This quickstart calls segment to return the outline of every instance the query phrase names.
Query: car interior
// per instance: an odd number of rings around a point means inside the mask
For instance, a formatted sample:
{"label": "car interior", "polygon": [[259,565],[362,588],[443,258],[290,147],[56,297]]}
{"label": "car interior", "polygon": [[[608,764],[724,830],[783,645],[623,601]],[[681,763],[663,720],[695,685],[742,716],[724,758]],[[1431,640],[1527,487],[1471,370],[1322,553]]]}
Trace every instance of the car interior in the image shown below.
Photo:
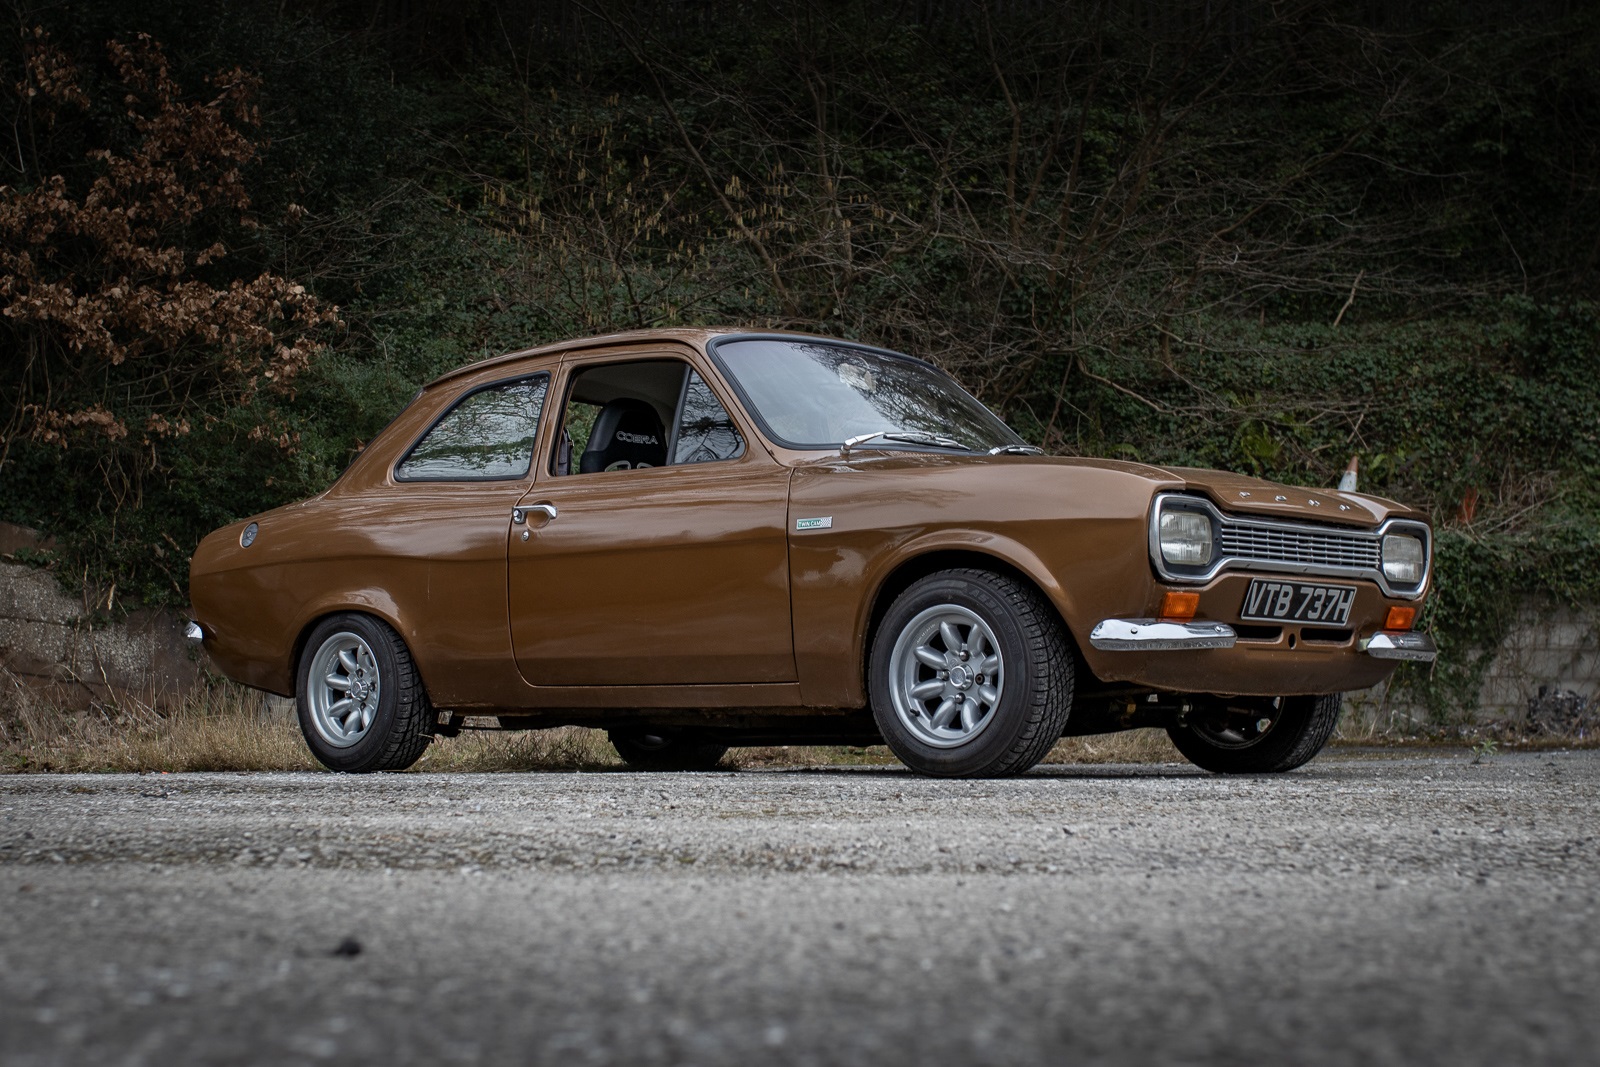
{"label": "car interior", "polygon": [[[689,365],[679,360],[650,360],[588,367],[574,377],[569,388],[560,444],[552,461],[552,472],[558,476],[665,466],[675,453],[674,464],[730,458],[743,450],[740,438],[730,419]],[[674,446],[690,444],[680,422],[691,407],[695,448]],[[707,437],[717,439],[714,447],[707,448]],[[709,404],[715,411],[708,419],[705,407]]]}

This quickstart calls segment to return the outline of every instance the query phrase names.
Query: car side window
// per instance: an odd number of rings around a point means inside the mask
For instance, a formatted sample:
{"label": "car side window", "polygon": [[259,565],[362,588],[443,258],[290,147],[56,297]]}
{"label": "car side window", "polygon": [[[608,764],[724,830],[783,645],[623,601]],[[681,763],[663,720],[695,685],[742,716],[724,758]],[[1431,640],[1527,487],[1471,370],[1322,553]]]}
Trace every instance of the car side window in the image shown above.
{"label": "car side window", "polygon": [[725,408],[697,372],[690,369],[684,389],[671,463],[676,465],[719,461],[736,458],[745,451],[742,437]]}
{"label": "car side window", "polygon": [[410,451],[395,470],[397,480],[455,481],[515,479],[528,475],[549,379],[546,373],[527,378],[498,384],[477,390],[460,399]]}
{"label": "car side window", "polygon": [[557,475],[601,473],[660,467],[668,462],[668,426],[682,388],[685,366],[680,360],[657,358],[626,362],[603,362],[575,367],[569,383],[560,434],[552,453],[552,472]]}

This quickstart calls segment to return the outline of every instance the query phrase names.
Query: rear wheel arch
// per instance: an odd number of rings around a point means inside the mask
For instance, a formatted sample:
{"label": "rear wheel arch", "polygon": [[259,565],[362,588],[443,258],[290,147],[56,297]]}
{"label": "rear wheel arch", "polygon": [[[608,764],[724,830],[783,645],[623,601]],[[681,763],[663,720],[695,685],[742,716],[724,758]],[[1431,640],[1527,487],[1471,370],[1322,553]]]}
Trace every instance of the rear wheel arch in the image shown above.
{"label": "rear wheel arch", "polygon": [[395,628],[374,613],[347,611],[322,616],[306,635],[295,665],[296,710],[301,732],[316,759],[331,770],[357,773],[405,769],[417,761],[433,738],[434,710],[405,640]]}
{"label": "rear wheel arch", "polygon": [[[307,641],[315,629],[326,620],[334,616],[354,614],[367,616],[386,625],[395,632],[410,651],[410,642],[406,640],[405,630],[392,613],[380,610],[370,603],[322,606],[307,618],[298,630],[290,652],[289,667],[292,690],[297,682],[301,658],[305,653]],[[427,682],[423,678],[425,690]],[[417,668],[420,677],[420,664]]]}

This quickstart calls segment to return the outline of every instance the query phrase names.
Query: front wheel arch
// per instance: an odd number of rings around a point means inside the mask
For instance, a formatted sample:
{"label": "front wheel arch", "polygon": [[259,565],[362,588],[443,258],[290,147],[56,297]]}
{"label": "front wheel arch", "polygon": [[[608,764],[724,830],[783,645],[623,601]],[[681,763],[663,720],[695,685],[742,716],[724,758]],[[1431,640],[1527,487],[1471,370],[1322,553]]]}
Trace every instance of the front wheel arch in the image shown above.
{"label": "front wheel arch", "polygon": [[1029,583],[985,569],[961,568],[938,571],[919,580],[899,595],[886,613],[869,654],[869,696],[876,726],[895,755],[915,772],[942,777],[996,777],[1017,774],[1035,765],[1063,734],[1072,706],[1075,678],[1072,641],[1051,602]]}
{"label": "front wheel arch", "polygon": [[1076,639],[1055,598],[1031,575],[1013,563],[999,556],[971,550],[940,549],[913,556],[897,564],[879,584],[874,593],[864,637],[859,652],[859,672],[864,692],[870,691],[868,673],[870,653],[884,618],[894,601],[915,583],[932,574],[948,570],[980,570],[1008,578],[1031,588],[1052,608],[1073,656],[1075,668],[1086,674],[1087,668]]}

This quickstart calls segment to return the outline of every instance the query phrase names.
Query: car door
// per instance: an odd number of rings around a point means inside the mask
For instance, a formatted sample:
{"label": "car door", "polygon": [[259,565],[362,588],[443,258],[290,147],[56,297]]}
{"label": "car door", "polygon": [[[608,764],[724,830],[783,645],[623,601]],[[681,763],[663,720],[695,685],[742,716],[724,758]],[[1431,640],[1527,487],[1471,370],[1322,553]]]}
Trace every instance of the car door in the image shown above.
{"label": "car door", "polygon": [[[512,640],[522,677],[534,686],[596,686],[779,683],[795,681],[785,535],[789,470],[768,455],[706,367],[681,352],[571,358],[563,364],[563,404],[550,410],[568,420],[545,437],[545,458],[513,524],[508,556]],[[600,431],[609,407],[629,412],[642,407],[626,394],[630,365],[657,364],[640,380],[666,381],[661,363],[674,365],[682,385],[674,405],[658,390],[650,396],[671,439],[665,465],[644,463],[634,451],[654,435],[646,426],[614,421],[617,452],[578,451],[563,474],[562,442],[579,429],[576,396],[590,378],[605,378],[614,397],[601,407],[593,428]]]}
{"label": "car door", "polygon": [[[407,639],[426,668],[430,694],[444,707],[480,699],[487,680],[504,673],[516,678],[508,663],[506,549],[512,511],[532,483],[535,449],[552,375],[549,368],[531,368],[467,387],[444,408],[395,461],[387,485],[353,500],[347,522],[372,547],[348,568],[366,568],[374,585],[397,591],[406,604]],[[361,570],[346,570],[345,581]]]}

